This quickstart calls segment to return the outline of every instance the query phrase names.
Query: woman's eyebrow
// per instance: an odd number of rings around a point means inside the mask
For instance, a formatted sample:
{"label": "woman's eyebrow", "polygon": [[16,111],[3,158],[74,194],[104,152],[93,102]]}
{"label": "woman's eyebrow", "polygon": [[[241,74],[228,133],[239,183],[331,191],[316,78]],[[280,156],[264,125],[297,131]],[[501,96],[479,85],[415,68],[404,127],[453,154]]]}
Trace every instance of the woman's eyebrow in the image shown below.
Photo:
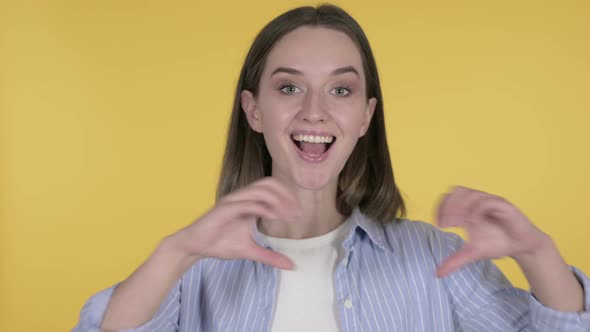
{"label": "woman's eyebrow", "polygon": [[352,73],[358,76],[360,76],[357,70],[352,66],[346,66],[337,69],[333,71],[331,75],[333,75],[333,76],[342,74],[347,73]]}
{"label": "woman's eyebrow", "polygon": [[[284,73],[296,75],[301,75],[304,73],[301,71],[293,68],[285,67],[279,67],[273,71],[270,76],[272,76],[278,73]],[[357,70],[352,66],[346,66],[334,70],[331,74],[333,76],[342,74],[347,73],[352,73],[358,76],[360,76]]]}

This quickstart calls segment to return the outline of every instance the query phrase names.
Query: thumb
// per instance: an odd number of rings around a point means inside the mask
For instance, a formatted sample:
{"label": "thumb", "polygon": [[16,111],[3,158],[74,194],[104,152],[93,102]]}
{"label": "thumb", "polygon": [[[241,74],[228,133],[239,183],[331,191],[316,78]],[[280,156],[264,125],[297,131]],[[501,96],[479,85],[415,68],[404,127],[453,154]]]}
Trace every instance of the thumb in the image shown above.
{"label": "thumb", "polygon": [[466,243],[463,247],[447,258],[439,265],[437,269],[436,274],[438,278],[442,278],[468,264],[477,260],[481,258],[479,254],[475,248],[470,244]]}
{"label": "thumb", "polygon": [[294,263],[286,256],[282,254],[264,248],[257,245],[253,245],[249,254],[249,259],[256,261],[282,269],[288,270],[292,270],[294,267]]}

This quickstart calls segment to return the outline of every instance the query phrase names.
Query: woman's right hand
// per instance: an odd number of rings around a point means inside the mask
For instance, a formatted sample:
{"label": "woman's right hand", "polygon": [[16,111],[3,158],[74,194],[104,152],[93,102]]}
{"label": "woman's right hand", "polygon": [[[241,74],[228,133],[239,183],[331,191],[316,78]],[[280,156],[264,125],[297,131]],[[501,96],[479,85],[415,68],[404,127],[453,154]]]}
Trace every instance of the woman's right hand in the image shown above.
{"label": "woman's right hand", "polygon": [[283,269],[293,269],[293,262],[282,254],[263,248],[253,240],[253,231],[258,218],[279,222],[294,222],[301,214],[301,209],[295,196],[282,184],[277,180],[271,177],[266,177],[236,191],[232,192],[221,198],[214,207],[190,225],[180,230],[172,236],[180,249],[189,257],[196,259],[211,257],[223,259],[246,259],[256,261]]}
{"label": "woman's right hand", "polygon": [[212,257],[224,259],[245,259],[257,261],[283,269],[293,269],[293,263],[285,256],[259,246],[253,239],[253,231],[258,218],[280,222],[293,222],[301,212],[299,205],[294,195],[276,179],[264,178],[223,197],[218,204],[190,225],[165,238],[152,255],[129,277],[114,290],[100,326],[104,330],[119,330],[143,325],[153,317],[173,286],[187,269],[201,258]]}

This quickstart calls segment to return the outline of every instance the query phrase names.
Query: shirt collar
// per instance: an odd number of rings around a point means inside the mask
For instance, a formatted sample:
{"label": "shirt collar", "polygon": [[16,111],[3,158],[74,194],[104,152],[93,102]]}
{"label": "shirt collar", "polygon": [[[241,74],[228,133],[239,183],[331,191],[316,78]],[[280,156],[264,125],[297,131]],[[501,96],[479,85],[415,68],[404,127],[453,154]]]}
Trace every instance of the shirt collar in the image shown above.
{"label": "shirt collar", "polygon": [[[359,228],[366,233],[371,241],[375,243],[378,247],[384,250],[390,250],[384,235],[385,230],[383,226],[380,222],[372,220],[372,219],[361,212],[357,205],[353,210],[350,216],[353,225],[349,234],[343,242],[343,246],[349,251],[351,247],[358,227]],[[255,223],[253,223],[253,236],[254,240],[257,244],[271,250],[271,246],[265,242]]]}
{"label": "shirt collar", "polygon": [[361,229],[368,235],[369,239],[373,242],[380,248],[384,250],[390,251],[389,245],[388,245],[384,234],[385,230],[383,226],[380,222],[372,220],[372,219],[361,212],[358,206],[354,208],[354,209],[350,217],[352,220],[355,226],[348,237],[343,244],[349,250],[353,240],[353,236],[356,232],[357,227]]}

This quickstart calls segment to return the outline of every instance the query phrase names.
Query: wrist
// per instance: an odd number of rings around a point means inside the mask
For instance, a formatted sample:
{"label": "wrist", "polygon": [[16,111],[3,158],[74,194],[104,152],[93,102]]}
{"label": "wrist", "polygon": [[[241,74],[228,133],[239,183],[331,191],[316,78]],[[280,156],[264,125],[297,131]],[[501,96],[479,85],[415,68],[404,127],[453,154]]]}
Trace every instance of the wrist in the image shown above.
{"label": "wrist", "polygon": [[181,232],[177,232],[164,238],[160,243],[157,250],[161,254],[177,264],[178,264],[180,269],[185,270],[194,264],[203,257],[193,254],[188,251],[185,238]]}
{"label": "wrist", "polygon": [[552,238],[543,232],[537,244],[529,250],[518,255],[513,256],[513,258],[517,263],[527,279],[531,284],[531,279],[543,275],[549,276],[554,274],[557,275],[569,271],[569,269],[562,257]]}
{"label": "wrist", "polygon": [[543,233],[540,241],[534,248],[522,254],[512,257],[516,260],[528,281],[531,292],[539,302],[545,306],[559,311],[568,312],[579,312],[583,310],[584,296],[582,287],[563,259],[554,241],[547,235]]}
{"label": "wrist", "polygon": [[546,258],[550,257],[554,257],[556,252],[557,252],[557,248],[551,237],[545,233],[540,232],[536,239],[532,243],[529,249],[511,257],[520,265],[529,265],[536,262],[542,263]]}

